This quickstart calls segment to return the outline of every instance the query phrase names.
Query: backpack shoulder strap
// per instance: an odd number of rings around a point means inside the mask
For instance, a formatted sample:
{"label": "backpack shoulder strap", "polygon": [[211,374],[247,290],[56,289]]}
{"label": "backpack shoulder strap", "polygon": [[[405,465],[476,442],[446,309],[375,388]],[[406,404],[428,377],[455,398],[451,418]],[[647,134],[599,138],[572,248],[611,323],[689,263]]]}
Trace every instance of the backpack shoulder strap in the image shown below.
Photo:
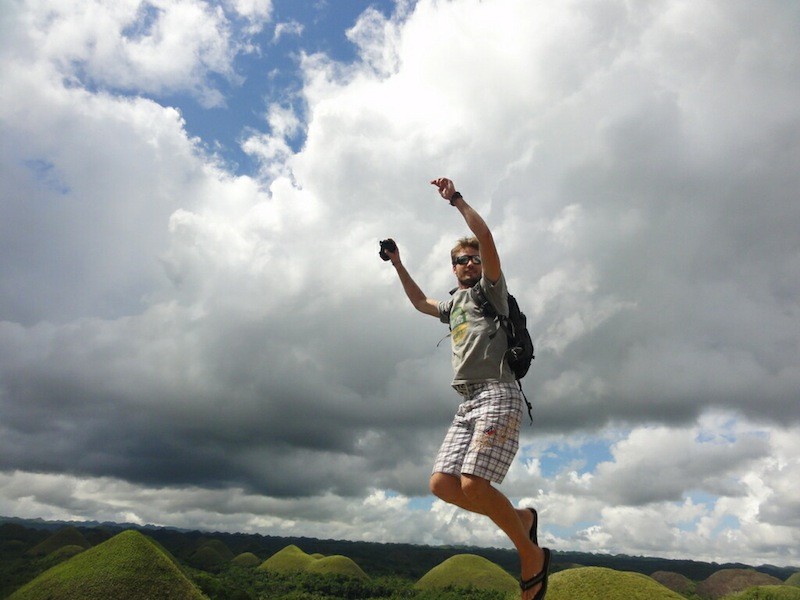
{"label": "backpack shoulder strap", "polygon": [[510,337],[514,335],[513,328],[508,315],[501,315],[488,299],[479,282],[471,288],[473,299],[480,309],[484,316],[495,320],[500,328]]}
{"label": "backpack shoulder strap", "polygon": [[488,299],[484,291],[481,286],[480,281],[471,288],[471,292],[474,302],[481,310],[484,315],[490,318],[498,318],[498,312]]}

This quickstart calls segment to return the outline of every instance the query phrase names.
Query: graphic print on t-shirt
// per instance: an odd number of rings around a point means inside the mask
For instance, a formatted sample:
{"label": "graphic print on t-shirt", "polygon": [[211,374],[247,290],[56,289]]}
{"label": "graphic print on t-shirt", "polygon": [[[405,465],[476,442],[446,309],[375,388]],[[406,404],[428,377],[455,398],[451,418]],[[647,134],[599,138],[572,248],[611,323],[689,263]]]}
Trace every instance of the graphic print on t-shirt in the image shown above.
{"label": "graphic print on t-shirt", "polygon": [[467,314],[463,307],[458,307],[454,308],[450,316],[450,323],[453,345],[459,345],[464,341],[468,328],[468,321]]}

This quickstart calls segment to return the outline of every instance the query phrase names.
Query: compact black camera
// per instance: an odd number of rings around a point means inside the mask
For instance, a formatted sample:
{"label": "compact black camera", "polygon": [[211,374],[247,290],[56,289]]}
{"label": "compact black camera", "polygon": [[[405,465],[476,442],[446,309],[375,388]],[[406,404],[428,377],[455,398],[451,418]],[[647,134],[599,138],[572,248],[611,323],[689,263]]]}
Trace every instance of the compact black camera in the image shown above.
{"label": "compact black camera", "polygon": [[380,240],[380,248],[379,255],[381,259],[385,261],[389,261],[390,257],[386,253],[387,249],[390,252],[396,252],[397,248],[396,243],[391,239]]}

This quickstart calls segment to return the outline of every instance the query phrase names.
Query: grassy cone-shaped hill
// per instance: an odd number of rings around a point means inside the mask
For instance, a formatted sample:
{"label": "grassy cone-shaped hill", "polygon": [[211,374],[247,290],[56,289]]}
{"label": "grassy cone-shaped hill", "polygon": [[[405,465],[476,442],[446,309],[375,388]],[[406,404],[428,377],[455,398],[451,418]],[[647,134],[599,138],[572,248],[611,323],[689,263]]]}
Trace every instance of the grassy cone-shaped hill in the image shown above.
{"label": "grassy cone-shaped hill", "polygon": [[723,569],[714,573],[706,579],[698,584],[696,588],[696,594],[705,600],[717,600],[727,595],[744,591],[752,587],[763,586],[782,585],[782,581],[775,577],[749,569]]}
{"label": "grassy cone-shaped hill", "polygon": [[681,574],[667,571],[656,571],[651,576],[654,580],[668,588],[682,595],[687,596],[694,592],[696,586],[695,582]]}
{"label": "grassy cone-shaped hill", "polygon": [[316,560],[294,545],[289,545],[276,553],[262,563],[258,568],[264,570],[272,572],[283,573],[301,572],[306,570],[309,565]]}
{"label": "grassy cone-shaped hill", "polygon": [[782,585],[760,586],[754,587],[740,593],[725,596],[723,600],[800,600],[800,587]]}
{"label": "grassy cone-shaped hill", "polygon": [[499,566],[485,558],[469,554],[459,554],[451,557],[429,571],[413,586],[419,589],[438,589],[448,587],[473,588],[512,592],[519,592],[519,586],[518,581]]}
{"label": "grassy cone-shaped hill", "polygon": [[217,569],[227,562],[214,547],[207,545],[203,545],[190,557],[188,562],[193,566],[202,570],[212,570]]}
{"label": "grassy cone-shaped hill", "polygon": [[340,575],[357,578],[363,580],[368,580],[369,576],[351,559],[347,557],[338,555],[325,557],[314,560],[308,565],[306,571],[310,573],[316,573],[326,575]]}
{"label": "grassy cone-shaped hill", "polygon": [[50,554],[57,550],[66,546],[79,546],[86,550],[92,546],[86,539],[80,531],[73,527],[66,527],[58,531],[46,539],[29,550],[27,554],[34,556],[45,556]]}
{"label": "grassy cone-shaped hill", "polygon": [[559,572],[550,575],[547,596],[547,600],[685,600],[685,597],[658,583],[650,577],[638,573],[624,572],[602,567],[582,567]]}
{"label": "grassy cone-shaped hill", "polygon": [[76,545],[69,545],[60,548],[52,552],[43,558],[39,559],[39,564],[42,570],[50,568],[73,557],[78,554],[85,551],[83,547]]}
{"label": "grassy cone-shaped hill", "polygon": [[10,596],[8,600],[41,600],[57,598],[61,600],[140,600],[150,599],[169,600],[201,600],[206,598],[194,584],[186,578],[171,559],[150,540],[137,531],[128,530],[46,571]]}
{"label": "grassy cone-shaped hill", "polygon": [[199,549],[206,548],[211,548],[226,562],[231,561],[234,557],[233,552],[229,549],[225,543],[217,539],[211,539],[201,544]]}
{"label": "grassy cone-shaped hill", "polygon": [[787,585],[800,587],[800,572],[797,572],[788,577],[785,582]]}
{"label": "grassy cone-shaped hill", "polygon": [[254,554],[250,552],[245,552],[240,554],[233,558],[232,563],[237,566],[244,567],[255,567],[261,564],[261,560]]}

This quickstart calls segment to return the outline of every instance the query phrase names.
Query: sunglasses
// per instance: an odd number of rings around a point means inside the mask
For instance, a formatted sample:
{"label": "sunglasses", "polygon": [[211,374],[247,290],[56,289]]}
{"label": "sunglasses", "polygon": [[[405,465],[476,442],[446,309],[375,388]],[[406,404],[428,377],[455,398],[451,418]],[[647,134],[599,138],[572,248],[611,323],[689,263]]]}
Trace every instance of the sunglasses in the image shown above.
{"label": "sunglasses", "polygon": [[460,255],[454,259],[453,264],[467,265],[471,259],[474,265],[479,265],[482,263],[481,259],[479,255]]}

